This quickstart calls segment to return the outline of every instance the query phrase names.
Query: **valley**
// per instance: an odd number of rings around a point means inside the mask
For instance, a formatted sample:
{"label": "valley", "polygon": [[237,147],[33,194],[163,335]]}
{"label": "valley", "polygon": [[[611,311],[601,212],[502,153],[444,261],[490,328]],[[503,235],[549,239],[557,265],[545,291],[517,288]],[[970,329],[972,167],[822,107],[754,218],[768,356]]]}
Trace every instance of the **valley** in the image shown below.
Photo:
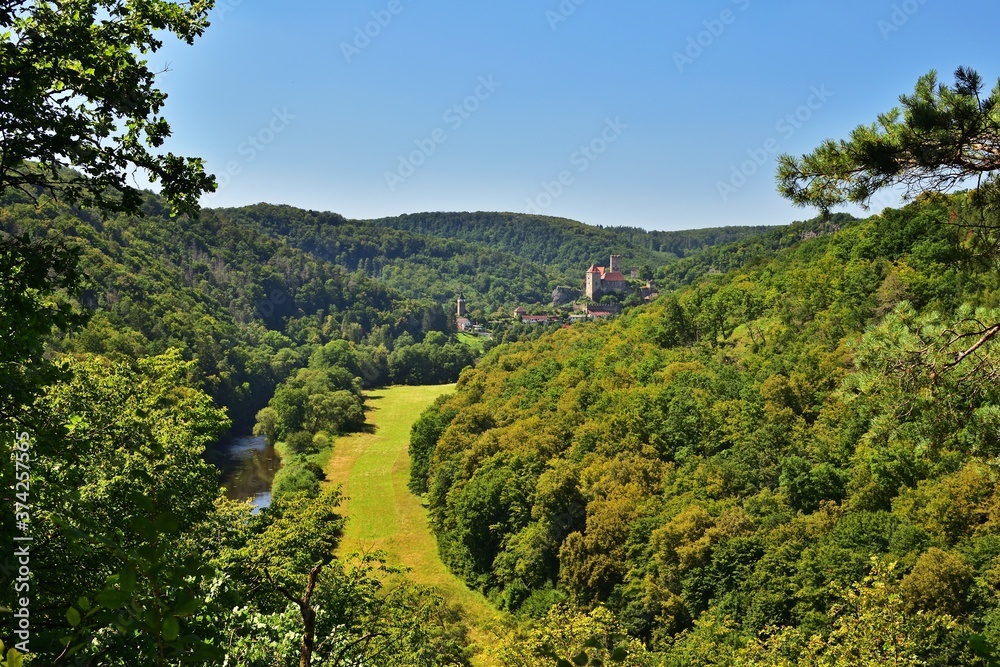
{"label": "valley", "polygon": [[346,498],[340,505],[348,523],[338,547],[338,554],[343,558],[353,552],[384,551],[389,564],[408,568],[405,577],[421,585],[431,586],[440,592],[449,603],[458,605],[464,618],[473,628],[472,637],[479,644],[491,641],[484,628],[498,614],[481,594],[472,591],[442,563],[438,554],[436,540],[427,521],[426,508],[408,488],[410,461],[408,451],[411,426],[436,398],[455,391],[454,385],[415,387],[392,387],[367,394],[369,409],[367,422],[372,431],[343,436],[336,443],[326,468],[327,485],[341,485]]}
{"label": "valley", "polygon": [[[1000,87],[961,62],[992,64],[996,8],[909,1],[884,31],[886,8],[817,2],[711,11],[694,3],[562,3],[558,14],[523,3],[294,3],[10,1],[0,9],[0,435],[0,529],[9,544],[0,557],[0,667],[87,667],[997,667],[1000,651]],[[356,44],[330,60],[338,29]],[[439,109],[462,111],[442,132]],[[783,140],[763,140],[774,117]]]}

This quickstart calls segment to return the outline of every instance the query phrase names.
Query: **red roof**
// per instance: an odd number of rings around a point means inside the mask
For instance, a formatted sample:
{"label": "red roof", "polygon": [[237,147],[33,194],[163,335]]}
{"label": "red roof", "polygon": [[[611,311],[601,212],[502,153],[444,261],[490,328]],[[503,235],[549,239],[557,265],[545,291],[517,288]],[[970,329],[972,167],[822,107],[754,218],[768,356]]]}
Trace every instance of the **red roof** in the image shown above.
{"label": "red roof", "polygon": [[603,280],[610,281],[625,281],[624,273],[618,272],[608,272],[602,276]]}

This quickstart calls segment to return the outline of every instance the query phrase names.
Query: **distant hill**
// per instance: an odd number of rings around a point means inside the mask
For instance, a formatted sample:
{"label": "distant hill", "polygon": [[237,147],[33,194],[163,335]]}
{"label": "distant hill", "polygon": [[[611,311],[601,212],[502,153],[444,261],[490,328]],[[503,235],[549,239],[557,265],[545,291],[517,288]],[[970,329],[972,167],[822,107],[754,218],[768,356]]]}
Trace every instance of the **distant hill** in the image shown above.
{"label": "distant hill", "polygon": [[266,234],[220,211],[204,210],[199,218],[171,217],[164,201],[150,194],[144,204],[145,217],[111,216],[104,218],[92,212],[57,204],[41,196],[38,204],[15,192],[0,198],[0,233],[60,239],[81,253],[81,267],[89,280],[80,300],[95,315],[85,329],[53,345],[55,350],[91,353],[130,359],[161,353],[169,346],[181,350],[185,358],[197,360],[196,377],[219,404],[228,408],[237,428],[248,428],[277,385],[295,368],[305,363],[314,346],[342,337],[367,349],[384,345],[391,349],[398,338],[421,341],[428,331],[448,331],[453,324],[439,302],[408,299],[378,280],[294,247],[274,234]]}
{"label": "distant hill", "polygon": [[[761,230],[755,234],[747,234],[741,238],[734,238],[726,241],[726,234],[705,237],[706,244],[677,261],[664,264],[655,275],[660,288],[674,289],[690,284],[709,274],[724,273],[769,259],[779,252],[805,240],[833,233],[857,223],[859,219],[845,213],[838,213],[827,217],[819,217],[782,226],[751,228],[723,228],[727,230]],[[724,230],[695,230],[691,232],[678,232],[679,236],[674,243],[685,243],[685,235],[692,235],[698,232],[715,232]],[[718,243],[707,243],[711,240],[718,240]]]}
{"label": "distant hill", "polygon": [[448,213],[437,212],[412,214],[367,221],[373,225],[442,238],[461,239],[511,253],[523,259],[547,265],[582,280],[583,270],[592,263],[606,260],[610,254],[620,254],[628,266],[647,265],[654,268],[678,257],[683,257],[707,247],[735,241],[769,231],[770,227],[731,227],[671,232],[649,231],[633,227],[609,227],[591,226],[565,218],[494,212]]}
{"label": "distant hill", "polygon": [[550,300],[552,287],[566,278],[538,261],[525,261],[511,253],[486,245],[375,225],[365,221],[350,220],[335,213],[302,210],[289,206],[259,205],[232,209],[218,209],[217,213],[239,224],[284,242],[321,260],[330,262],[381,280],[405,296],[431,299],[439,303],[451,302],[462,289],[472,307],[489,311],[519,303],[544,303]]}
{"label": "distant hill", "polygon": [[519,304],[548,303],[553,288],[559,285],[582,286],[584,270],[592,263],[605,263],[610,253],[621,254],[626,266],[647,266],[653,269],[718,243],[726,243],[773,230],[766,227],[733,227],[685,232],[649,232],[636,228],[601,228],[562,218],[505,213],[419,213],[375,220],[350,220],[336,213],[309,211],[288,206],[260,204],[242,208],[218,209],[216,213],[312,255],[352,270],[361,270],[410,298],[429,298],[441,303],[449,302],[463,289],[471,307],[490,313]]}
{"label": "distant hill", "polygon": [[606,227],[618,236],[629,239],[634,245],[647,247],[651,250],[681,258],[697,253],[707,248],[731,243],[772,232],[781,227],[769,226],[725,226],[725,227],[697,229],[678,231],[653,231],[632,227]]}

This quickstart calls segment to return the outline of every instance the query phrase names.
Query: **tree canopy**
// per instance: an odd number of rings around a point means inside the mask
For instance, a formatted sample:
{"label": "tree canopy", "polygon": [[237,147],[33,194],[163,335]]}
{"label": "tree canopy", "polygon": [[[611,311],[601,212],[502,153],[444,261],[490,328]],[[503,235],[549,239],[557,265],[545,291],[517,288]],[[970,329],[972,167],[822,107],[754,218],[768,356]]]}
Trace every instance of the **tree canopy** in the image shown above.
{"label": "tree canopy", "polygon": [[117,0],[66,0],[56,3],[21,0],[0,3],[0,192],[12,186],[33,194],[39,187],[72,201],[104,210],[138,212],[142,199],[133,179],[139,173],[162,185],[162,192],[177,212],[195,212],[201,194],[215,189],[215,179],[204,172],[202,159],[155,153],[172,131],[161,111],[167,96],[155,86],[156,74],[145,57],[161,48],[159,33],[165,31],[190,44],[208,27],[207,15],[215,0],[121,2]]}
{"label": "tree canopy", "polygon": [[945,192],[974,179],[978,188],[995,185],[997,172],[1000,168],[1000,81],[987,97],[982,76],[969,68],[958,68],[953,86],[939,83],[937,73],[932,71],[920,78],[912,95],[901,95],[899,107],[880,115],[874,124],[858,126],[847,140],[827,140],[813,152],[797,158],[789,155],[780,156],[777,176],[779,193],[799,205],[819,207],[825,211],[844,203],[867,205],[878,190],[902,186],[909,197],[929,191]]}

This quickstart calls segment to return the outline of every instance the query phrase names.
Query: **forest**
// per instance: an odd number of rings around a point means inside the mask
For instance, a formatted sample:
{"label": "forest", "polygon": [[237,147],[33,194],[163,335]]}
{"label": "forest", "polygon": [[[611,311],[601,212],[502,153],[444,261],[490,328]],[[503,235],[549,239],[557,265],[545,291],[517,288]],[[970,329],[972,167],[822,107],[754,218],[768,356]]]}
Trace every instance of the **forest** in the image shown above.
{"label": "forest", "polygon": [[[219,186],[201,158],[179,156],[163,148],[171,131],[147,56],[160,50],[162,32],[190,44],[205,31],[213,2],[12,2],[0,7],[0,438],[10,456],[3,456],[0,665],[435,667],[700,666],[997,665],[1000,651],[1000,276],[1000,89],[963,67],[948,85],[930,71],[894,110],[805,155],[778,157],[777,193],[820,215],[792,225],[658,232],[507,213],[422,213],[368,221],[274,204],[202,210],[199,199]],[[453,383],[456,391],[439,397],[411,426],[408,492],[420,497],[442,562],[498,613],[478,627],[437,587],[416,583],[381,550],[336,555],[345,531],[344,490],[326,480],[324,466],[340,437],[366,430],[372,388]],[[656,277],[661,295],[610,320],[507,330],[488,346],[472,347],[457,336],[452,299],[464,292],[478,318],[497,317],[516,303],[541,308],[611,251]],[[228,434],[252,431],[278,447],[283,461],[268,508],[226,498],[210,454]],[[887,187],[906,190],[908,204],[861,218],[832,211],[843,204],[868,204]]]}
{"label": "forest", "polygon": [[[707,279],[603,326],[559,331],[537,342],[498,348],[460,379],[459,392],[426,413],[414,428],[411,488],[426,493],[442,553],[449,565],[502,607],[531,618],[545,614],[553,603],[607,606],[630,634],[666,656],[666,664],[729,664],[717,644],[740,648],[770,629],[787,627],[803,638],[830,633],[843,610],[833,587],[861,585],[879,568],[895,562],[902,603],[928,620],[949,614],[959,625],[923,646],[925,657],[960,650],[959,633],[992,625],[997,600],[991,582],[997,540],[992,517],[996,514],[994,387],[968,370],[935,374],[935,368],[996,315],[998,287],[993,266],[981,263],[956,229],[941,224],[956,201],[930,198],[796,245],[765,262]],[[956,325],[953,345],[939,350],[935,338]],[[996,359],[985,356],[977,362],[993,369]]]}
{"label": "forest", "polygon": [[[521,647],[532,640],[540,657],[577,609],[604,616],[604,632],[639,641],[618,646],[633,664],[688,665],[994,664],[998,636],[996,566],[998,555],[997,388],[1000,285],[997,281],[996,183],[985,179],[977,190],[943,194],[927,190],[903,209],[887,209],[865,220],[833,215],[714,249],[660,268],[659,275],[679,289],[610,323],[557,331],[539,340],[497,348],[461,377],[457,394],[439,399],[413,427],[411,489],[426,496],[441,555],[451,568],[500,607],[530,621],[531,634],[513,628],[500,654],[512,664],[534,664]],[[995,135],[1000,85],[986,98],[976,73],[959,69],[954,88],[938,84],[933,73],[921,79],[913,96],[901,97],[906,112],[884,115],[879,126],[859,126],[849,141],[829,142],[804,158],[783,157],[778,181],[785,196],[824,208],[846,200],[865,201],[886,182],[921,183],[946,178],[925,163],[930,144],[940,151]],[[577,637],[580,665],[597,655]]]}
{"label": "forest", "polygon": [[[514,303],[545,305],[555,284],[581,281],[584,267],[601,259],[601,246],[586,245],[591,228],[567,221],[562,250],[587,259],[578,266],[551,264],[542,249],[511,243],[510,250],[269,204],[171,215],[169,201],[148,192],[138,192],[134,209],[120,211],[75,205],[40,185],[6,190],[0,203],[4,272],[15,279],[5,284],[2,313],[5,321],[4,417],[33,435],[33,487],[33,521],[45,529],[33,551],[33,651],[63,665],[91,661],[162,664],[216,662],[223,654],[243,665],[263,664],[270,656],[299,654],[302,633],[346,643],[315,642],[313,657],[342,665],[379,655],[380,664],[467,664],[471,650],[462,619],[433,590],[413,586],[373,553],[351,562],[334,561],[331,551],[341,527],[338,494],[325,490],[321,461],[338,435],[365,428],[365,390],[391,384],[453,383],[476,359],[476,351],[455,339],[451,297],[460,289],[483,298],[482,313]],[[253,430],[280,446],[284,464],[273,485],[274,502],[266,513],[250,515],[247,505],[220,498],[216,470],[204,458],[227,433]],[[538,339],[544,330],[514,327],[502,340]],[[319,583],[300,606],[313,571]],[[64,574],[73,562],[86,564],[67,581]],[[338,609],[318,620],[309,610]],[[13,586],[3,606],[14,608]]]}

